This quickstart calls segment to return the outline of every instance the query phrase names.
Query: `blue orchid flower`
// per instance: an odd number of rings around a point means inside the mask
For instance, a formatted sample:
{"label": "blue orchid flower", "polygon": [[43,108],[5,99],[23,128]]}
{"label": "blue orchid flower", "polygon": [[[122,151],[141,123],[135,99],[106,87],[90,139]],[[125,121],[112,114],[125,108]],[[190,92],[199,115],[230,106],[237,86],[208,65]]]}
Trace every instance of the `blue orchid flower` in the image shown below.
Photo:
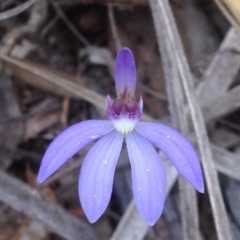
{"label": "blue orchid flower", "polygon": [[131,166],[133,194],[137,208],[141,215],[150,226],[154,225],[161,215],[163,209],[166,196],[166,178],[164,168],[159,156],[153,145],[161,150],[173,164],[181,175],[185,177],[199,192],[204,193],[204,184],[202,172],[198,157],[194,149],[185,137],[178,132],[168,127],[157,123],[139,122],[141,118],[143,103],[142,98],[137,102],[134,97],[136,85],[136,70],[133,56],[131,52],[128,48],[122,48],[118,53],[115,66],[115,82],[117,94],[117,99],[112,100],[108,95],[106,99],[106,114],[109,120],[89,120],[78,123],[68,128],[55,138],[48,148],[42,160],[38,176],[38,183],[42,183],[78,151],[91,142],[95,140],[99,139],[88,152],[82,163],[78,186],[80,199],[82,207],[89,221],[93,223],[98,220],[108,206],[111,196],[115,169],[122,147],[125,140]]}

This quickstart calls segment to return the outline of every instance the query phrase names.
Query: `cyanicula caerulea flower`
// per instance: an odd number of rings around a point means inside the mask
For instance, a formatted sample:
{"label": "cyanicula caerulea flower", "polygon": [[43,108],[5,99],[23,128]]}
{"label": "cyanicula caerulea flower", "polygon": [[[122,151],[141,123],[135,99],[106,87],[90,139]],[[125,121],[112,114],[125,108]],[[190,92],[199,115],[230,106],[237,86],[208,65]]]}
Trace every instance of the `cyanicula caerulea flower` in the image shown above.
{"label": "cyanicula caerulea flower", "polygon": [[43,158],[38,176],[38,182],[42,183],[70,158],[77,152],[89,143],[99,139],[88,152],[82,164],[81,169],[78,186],[80,199],[82,207],[88,219],[91,223],[95,222],[103,213],[107,207],[111,196],[115,169],[122,147],[125,140],[131,166],[132,176],[132,185],[134,197],[137,208],[141,215],[149,225],[154,225],[160,216],[162,212],[166,196],[166,178],[164,168],[159,156],[153,145],[161,150],[175,166],[179,173],[183,176],[200,192],[204,192],[204,184],[203,177],[199,161],[195,151],[189,142],[179,133],[171,128],[157,123],[139,122],[141,118],[143,102],[141,97],[138,103],[134,97],[136,82],[136,70],[133,56],[131,52],[128,48],[123,48],[118,53],[115,66],[115,82],[117,94],[117,100],[112,100],[108,95],[106,99],[106,114],[109,120],[89,120],[78,123],[68,128],[55,138],[48,148]]}

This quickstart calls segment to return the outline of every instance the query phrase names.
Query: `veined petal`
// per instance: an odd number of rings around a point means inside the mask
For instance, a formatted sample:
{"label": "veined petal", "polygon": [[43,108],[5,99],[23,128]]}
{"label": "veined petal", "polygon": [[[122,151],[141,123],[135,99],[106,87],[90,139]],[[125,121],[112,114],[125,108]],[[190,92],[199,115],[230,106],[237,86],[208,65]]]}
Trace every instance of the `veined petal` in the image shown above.
{"label": "veined petal", "polygon": [[114,173],[117,161],[119,157],[122,146],[124,135],[120,133],[115,130],[112,131],[100,139],[90,150],[86,156],[84,160],[82,165],[81,170],[79,181],[79,194],[82,207],[89,221],[92,223],[98,220],[98,219],[103,213],[107,207],[111,197]]}
{"label": "veined petal", "polygon": [[151,142],[161,149],[162,151],[169,159],[174,165],[181,175],[182,174],[199,192],[204,193],[204,185],[203,176],[199,160],[197,156],[196,152],[188,140],[184,137],[178,132],[164,125],[155,123],[138,123],[135,128],[139,132]]}
{"label": "veined petal", "polygon": [[43,158],[38,175],[37,179],[38,183],[42,183],[44,181],[58,169],[70,158],[78,151],[89,143],[110,132],[114,127],[110,121],[100,120],[87,120],[89,121],[84,121],[76,124],[68,128],[55,138],[48,148]]}
{"label": "veined petal", "polygon": [[135,91],[136,85],[136,71],[134,59],[132,52],[127,48],[125,47],[119,51],[116,59],[114,76],[115,74],[115,83],[117,94],[118,96],[124,92],[125,91],[129,93],[133,96]]}
{"label": "veined petal", "polygon": [[150,143],[140,134],[135,131],[127,134],[126,137],[127,148],[131,165],[133,190],[136,205],[141,215],[152,227],[161,215],[163,208],[165,200],[166,194],[166,178],[164,168],[159,156],[156,151]]}

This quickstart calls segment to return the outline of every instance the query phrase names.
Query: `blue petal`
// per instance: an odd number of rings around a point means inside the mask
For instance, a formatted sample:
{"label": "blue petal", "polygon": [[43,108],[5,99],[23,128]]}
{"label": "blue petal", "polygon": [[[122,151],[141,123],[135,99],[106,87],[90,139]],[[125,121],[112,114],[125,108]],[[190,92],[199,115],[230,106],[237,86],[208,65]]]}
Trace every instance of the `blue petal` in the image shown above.
{"label": "blue petal", "polygon": [[150,143],[143,137],[135,131],[134,131],[126,135],[127,148],[131,165],[132,173],[132,177],[133,191],[136,205],[141,215],[151,227],[158,220],[162,213],[166,195],[166,178],[164,168],[159,156],[156,151]]}
{"label": "blue petal", "polygon": [[126,90],[129,93],[133,96],[135,91],[136,85],[136,71],[134,59],[132,52],[127,48],[126,47],[121,49],[118,53],[116,60],[115,67],[115,74],[114,72],[115,78],[115,83],[117,94],[118,96]]}
{"label": "blue petal", "polygon": [[95,140],[111,131],[114,127],[110,121],[98,120],[88,120],[74,125],[68,128],[55,138],[53,142],[49,146],[43,158],[38,175],[37,179],[38,183],[42,183],[44,181],[57,170],[70,158],[78,151],[89,143]]}
{"label": "blue petal", "polygon": [[196,152],[188,140],[184,137],[178,132],[164,125],[159,124],[155,123],[138,123],[135,129],[145,137],[151,142],[161,149],[162,151],[169,159],[174,165],[181,175],[182,174],[199,192],[204,193],[204,185],[203,176],[199,160],[197,156]]}
{"label": "blue petal", "polygon": [[98,220],[105,210],[110,200],[112,189],[115,167],[121,151],[124,135],[114,130],[100,139],[90,150],[86,156],[84,160],[82,165],[81,170],[79,181],[79,194],[82,207],[89,221],[92,223]]}

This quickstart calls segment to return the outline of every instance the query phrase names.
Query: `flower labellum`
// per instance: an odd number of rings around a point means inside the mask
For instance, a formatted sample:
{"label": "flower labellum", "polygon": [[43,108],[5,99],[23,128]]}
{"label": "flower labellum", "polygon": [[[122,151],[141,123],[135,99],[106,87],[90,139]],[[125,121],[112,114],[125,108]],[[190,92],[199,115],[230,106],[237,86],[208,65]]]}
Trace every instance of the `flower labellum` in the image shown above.
{"label": "flower labellum", "polygon": [[153,145],[159,148],[168,158],[176,168],[180,174],[184,177],[200,192],[204,193],[204,182],[201,167],[196,152],[186,138],[173,129],[158,123],[139,122],[142,116],[142,111],[143,103],[142,98],[138,101],[134,98],[134,94],[136,86],[136,70],[133,56],[131,51],[125,47],[120,50],[117,56],[115,67],[115,82],[117,97],[114,101],[107,95],[106,102],[106,114],[109,120],[89,120],[78,123],[68,128],[55,138],[48,148],[42,160],[38,176],[38,183],[42,183],[78,151],[91,142],[98,140],[89,151],[86,156],[81,167],[78,189],[82,207],[89,221],[93,223],[98,220],[108,206],[111,196],[115,169],[122,148],[123,142],[125,139],[131,167],[132,175],[132,185],[134,197],[137,208],[141,215],[150,226],[154,225],[161,215],[166,197],[166,178],[164,168],[161,160]]}

